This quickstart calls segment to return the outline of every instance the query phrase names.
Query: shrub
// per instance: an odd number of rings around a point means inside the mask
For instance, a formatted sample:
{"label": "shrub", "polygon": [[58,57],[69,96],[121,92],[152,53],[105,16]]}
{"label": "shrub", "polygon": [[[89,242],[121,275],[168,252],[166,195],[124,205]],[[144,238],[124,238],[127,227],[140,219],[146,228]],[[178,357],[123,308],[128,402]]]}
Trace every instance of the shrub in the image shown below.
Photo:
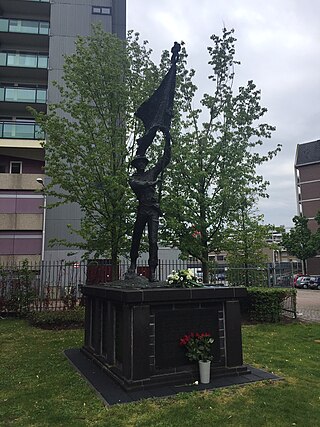
{"label": "shrub", "polygon": [[33,326],[48,329],[58,329],[69,328],[84,327],[84,307],[77,307],[71,310],[55,311],[48,311],[36,312],[36,311],[29,313],[28,318],[29,323]]}
{"label": "shrub", "polygon": [[22,317],[26,316],[30,309],[36,298],[36,294],[35,290],[36,284],[35,280],[37,272],[32,270],[27,260],[24,260],[21,266],[14,266],[10,267],[0,266],[0,312],[13,313]]}
{"label": "shrub", "polygon": [[247,288],[248,293],[248,297],[244,307],[243,308],[244,314],[248,316],[249,320],[261,322],[271,322],[275,323],[280,321],[282,316],[283,306],[285,299],[292,296],[296,298],[296,289],[280,288]]}

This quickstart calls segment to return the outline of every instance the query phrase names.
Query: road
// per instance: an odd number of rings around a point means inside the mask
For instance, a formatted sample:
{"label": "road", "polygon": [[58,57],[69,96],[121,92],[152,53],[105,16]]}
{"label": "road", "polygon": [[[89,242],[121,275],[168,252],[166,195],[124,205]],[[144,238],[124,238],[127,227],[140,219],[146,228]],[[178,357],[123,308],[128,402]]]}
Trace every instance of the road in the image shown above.
{"label": "road", "polygon": [[302,289],[297,289],[297,315],[298,319],[315,322],[320,322],[320,290]]}

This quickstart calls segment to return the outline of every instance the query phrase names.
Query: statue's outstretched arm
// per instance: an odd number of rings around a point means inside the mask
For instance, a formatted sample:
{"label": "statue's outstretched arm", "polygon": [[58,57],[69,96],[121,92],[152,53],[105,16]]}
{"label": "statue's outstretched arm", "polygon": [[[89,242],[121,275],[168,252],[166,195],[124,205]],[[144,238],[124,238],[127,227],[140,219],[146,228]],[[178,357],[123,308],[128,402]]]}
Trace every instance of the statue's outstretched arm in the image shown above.
{"label": "statue's outstretched arm", "polygon": [[156,176],[157,175],[164,171],[164,170],[170,162],[171,158],[171,137],[169,131],[166,129],[161,129],[164,135],[165,139],[165,143],[163,156],[159,159],[154,168],[155,172]]}

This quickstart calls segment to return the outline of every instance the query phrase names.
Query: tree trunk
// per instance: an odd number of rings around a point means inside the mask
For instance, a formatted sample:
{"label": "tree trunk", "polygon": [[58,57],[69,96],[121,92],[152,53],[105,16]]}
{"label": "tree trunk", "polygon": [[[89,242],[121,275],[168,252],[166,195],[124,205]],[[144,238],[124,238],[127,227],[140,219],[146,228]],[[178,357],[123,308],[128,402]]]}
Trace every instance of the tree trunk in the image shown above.
{"label": "tree trunk", "polygon": [[118,256],[117,251],[112,251],[111,260],[112,277],[112,281],[118,280],[119,278],[119,271]]}
{"label": "tree trunk", "polygon": [[203,282],[204,284],[208,284],[209,282],[209,265],[208,260],[204,260],[203,262],[202,260],[202,268],[203,278]]}
{"label": "tree trunk", "polygon": [[[114,227],[111,232],[111,255],[112,275],[112,281],[118,280],[119,279],[119,275],[118,254],[118,238],[117,227]],[[116,224],[116,219],[117,221],[115,214],[113,214],[113,224]]]}
{"label": "tree trunk", "polygon": [[249,257],[248,242],[247,234],[246,225],[245,219],[248,217],[246,209],[245,211],[246,205],[245,201],[244,203],[243,201],[241,208],[242,226],[242,233],[244,245],[244,258],[245,278],[245,286],[248,287],[249,285],[249,278],[248,261]]}
{"label": "tree trunk", "polygon": [[306,259],[304,259],[302,260],[303,268],[303,274],[306,275],[307,275]]}

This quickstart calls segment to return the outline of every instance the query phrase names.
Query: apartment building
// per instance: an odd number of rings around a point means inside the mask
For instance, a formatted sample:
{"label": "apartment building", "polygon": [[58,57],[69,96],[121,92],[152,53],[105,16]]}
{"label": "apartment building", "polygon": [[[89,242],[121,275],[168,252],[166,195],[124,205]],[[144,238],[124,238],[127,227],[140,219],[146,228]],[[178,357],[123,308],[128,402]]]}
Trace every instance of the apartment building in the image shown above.
{"label": "apartment building", "polygon": [[[309,226],[312,231],[316,230],[318,226],[314,218],[318,211],[320,211],[320,140],[314,141],[297,145],[295,166],[296,176],[296,184],[297,198],[298,212],[309,219]],[[307,260],[307,265],[309,274],[320,274],[320,255]]]}
{"label": "apartment building", "polygon": [[43,208],[46,202],[41,192],[42,186],[45,181],[44,171],[45,155],[43,144],[45,137],[26,108],[30,106],[46,113],[47,105],[57,101],[58,94],[51,85],[54,80],[62,84],[63,64],[63,55],[73,53],[75,40],[78,35],[85,36],[90,34],[92,23],[101,22],[105,30],[116,34],[123,39],[126,34],[126,0],[0,0],[0,262],[19,262],[26,258],[32,261],[66,259],[67,250],[59,247],[50,248],[48,243],[51,238],[65,238],[68,234],[68,223],[76,226],[80,219],[80,212],[77,205],[67,206],[47,211],[44,217]]}

